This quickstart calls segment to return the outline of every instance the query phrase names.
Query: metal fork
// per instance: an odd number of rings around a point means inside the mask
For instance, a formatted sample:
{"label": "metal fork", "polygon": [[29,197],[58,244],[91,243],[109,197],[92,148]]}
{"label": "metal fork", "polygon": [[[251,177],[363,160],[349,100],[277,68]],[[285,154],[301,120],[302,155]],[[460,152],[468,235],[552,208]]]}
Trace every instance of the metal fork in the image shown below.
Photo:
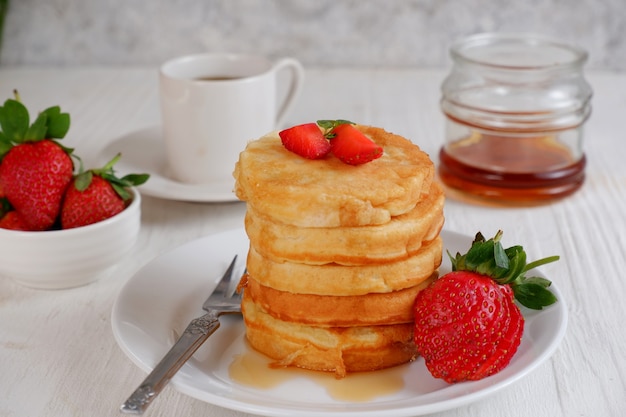
{"label": "metal fork", "polygon": [[170,350],[120,408],[121,412],[129,414],[142,414],[180,368],[194,353],[220,326],[219,317],[224,314],[240,313],[242,292],[235,293],[230,284],[234,271],[237,258],[236,254],[231,263],[215,289],[204,302],[202,307],[207,313],[200,317],[193,319]]}

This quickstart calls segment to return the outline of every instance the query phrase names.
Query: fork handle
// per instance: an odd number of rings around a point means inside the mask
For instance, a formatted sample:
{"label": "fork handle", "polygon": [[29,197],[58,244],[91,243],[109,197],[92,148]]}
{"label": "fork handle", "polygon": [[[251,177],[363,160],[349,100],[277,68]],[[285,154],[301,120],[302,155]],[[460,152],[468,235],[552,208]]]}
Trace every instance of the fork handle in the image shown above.
{"label": "fork handle", "polygon": [[183,333],[168,352],[145,379],[120,408],[121,412],[129,414],[142,414],[180,368],[208,338],[220,325],[218,317],[215,312],[210,312],[200,317],[196,318],[191,321]]}

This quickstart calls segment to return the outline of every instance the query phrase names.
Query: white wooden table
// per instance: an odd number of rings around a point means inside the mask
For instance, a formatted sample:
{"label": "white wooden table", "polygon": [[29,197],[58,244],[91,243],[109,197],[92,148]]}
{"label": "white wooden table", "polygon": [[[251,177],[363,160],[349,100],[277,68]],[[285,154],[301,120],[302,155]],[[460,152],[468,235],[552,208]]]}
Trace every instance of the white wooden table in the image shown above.
{"label": "white wooden table", "polygon": [[[573,197],[549,205],[530,208],[503,208],[478,206],[447,199],[445,228],[472,236],[478,229],[491,237],[498,228],[505,230],[505,243],[524,245],[531,260],[558,253],[563,260],[541,268],[559,287],[567,301],[570,325],[561,346],[551,358],[526,377],[496,395],[467,406],[435,414],[439,417],[622,416],[626,414],[626,332],[623,328],[626,287],[626,146],[624,128],[626,121],[626,74],[592,73],[587,75],[595,91],[593,115],[586,128],[587,182]],[[178,245],[212,233],[241,227],[245,206],[241,203],[202,204],[164,200],[144,196],[141,235],[132,253],[120,263],[111,278],[72,290],[46,291],[24,288],[5,278],[0,278],[0,417],[45,416],[117,416],[119,405],[145,376],[122,352],[111,335],[111,308],[121,287],[146,263]],[[26,105],[35,110],[58,104],[72,115],[72,126],[65,142],[91,163],[100,148],[124,134],[159,123],[156,68],[1,68],[0,73],[0,101],[9,97],[13,88],[18,88]],[[444,71],[333,70],[308,69],[304,93],[289,119],[288,125],[323,118],[342,118],[383,127],[412,139],[435,158],[442,142],[442,117],[438,109],[439,87]],[[178,393],[169,386],[145,414],[149,416],[203,416],[240,417],[247,414],[216,407]]]}

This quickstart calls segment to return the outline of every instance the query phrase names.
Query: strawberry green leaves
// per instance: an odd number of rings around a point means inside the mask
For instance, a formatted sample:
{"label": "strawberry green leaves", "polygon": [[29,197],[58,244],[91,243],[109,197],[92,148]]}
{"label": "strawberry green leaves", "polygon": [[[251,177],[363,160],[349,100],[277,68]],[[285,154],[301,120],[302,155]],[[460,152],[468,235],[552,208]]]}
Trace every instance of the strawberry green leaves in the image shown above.
{"label": "strawberry green leaves", "polygon": [[46,132],[41,136],[34,137],[32,140],[39,140],[45,138],[55,138],[60,139],[64,138],[68,131],[70,126],[70,117],[68,113],[62,113],[59,106],[53,106],[40,113],[35,123],[41,118],[43,119],[46,127]]}
{"label": "strawberry green leaves", "polygon": [[29,127],[30,121],[28,111],[23,104],[16,100],[8,99],[0,109],[0,126],[2,129],[3,139],[9,142],[20,143],[23,139]]}
{"label": "strawberry green leaves", "polygon": [[22,143],[28,141],[35,141],[43,139],[46,135],[48,129],[47,122],[47,117],[44,113],[40,113],[32,125],[30,125],[22,137],[23,138],[15,138],[15,143]]}
{"label": "strawberry green leaves", "polygon": [[70,117],[68,113],[62,113],[59,106],[53,106],[39,113],[35,120],[31,125],[29,114],[27,108],[21,103],[19,95],[15,90],[15,99],[9,99],[5,101],[4,105],[0,107],[0,157],[4,155],[15,144],[20,144],[26,142],[33,142],[45,139],[62,139],[67,133],[70,126]]}
{"label": "strawberry green leaves", "polygon": [[552,304],[557,301],[556,297],[546,288],[550,286],[551,282],[545,279],[538,277],[532,277],[530,278],[522,278],[521,283],[512,283],[511,285],[516,299],[523,305],[528,308],[536,310],[540,310],[544,307]]}
{"label": "strawberry green leaves", "polygon": [[12,143],[7,140],[3,133],[3,132],[0,131],[0,159],[13,147]]}
{"label": "strawberry green leaves", "polygon": [[81,172],[75,177],[74,185],[78,191],[83,191],[87,189],[92,182],[94,175],[97,175],[106,180],[120,197],[125,201],[129,200],[132,196],[127,187],[138,186],[146,182],[149,178],[149,174],[129,174],[121,178],[117,177],[114,172],[113,167],[119,160],[122,154],[118,153],[102,168],[92,169],[85,171],[83,171],[81,166]]}
{"label": "strawberry green leaves", "polygon": [[347,124],[354,125],[354,123],[347,120],[340,119],[336,120],[319,120],[315,123],[323,129],[323,133],[325,138],[330,139],[335,138],[336,134],[334,131],[335,128],[343,124]]}
{"label": "strawberry green leaves", "polygon": [[521,246],[515,246],[504,249],[500,241],[503,231],[498,231],[494,237],[487,241],[479,231],[467,253],[463,255],[459,253],[454,257],[449,254],[453,271],[470,271],[489,276],[500,285],[510,284],[516,299],[523,305],[529,308],[539,310],[557,301],[556,297],[547,289],[552,282],[540,277],[526,277],[525,273],[534,268],[559,260],[558,256],[547,257],[527,264],[525,252]]}

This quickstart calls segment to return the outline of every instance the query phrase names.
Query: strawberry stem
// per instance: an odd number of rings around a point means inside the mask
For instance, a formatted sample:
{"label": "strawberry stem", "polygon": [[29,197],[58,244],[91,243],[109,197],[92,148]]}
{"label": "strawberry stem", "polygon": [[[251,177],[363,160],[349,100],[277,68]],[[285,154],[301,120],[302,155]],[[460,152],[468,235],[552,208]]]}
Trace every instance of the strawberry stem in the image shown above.
{"label": "strawberry stem", "polygon": [[103,172],[109,172],[113,170],[113,166],[118,162],[121,157],[121,153],[117,153],[110,161],[106,163],[104,167],[96,171]]}
{"label": "strawberry stem", "polygon": [[553,262],[554,262],[560,259],[560,257],[556,255],[555,255],[553,256],[552,256],[540,259],[527,264],[523,271],[524,272],[526,272],[537,267]]}

